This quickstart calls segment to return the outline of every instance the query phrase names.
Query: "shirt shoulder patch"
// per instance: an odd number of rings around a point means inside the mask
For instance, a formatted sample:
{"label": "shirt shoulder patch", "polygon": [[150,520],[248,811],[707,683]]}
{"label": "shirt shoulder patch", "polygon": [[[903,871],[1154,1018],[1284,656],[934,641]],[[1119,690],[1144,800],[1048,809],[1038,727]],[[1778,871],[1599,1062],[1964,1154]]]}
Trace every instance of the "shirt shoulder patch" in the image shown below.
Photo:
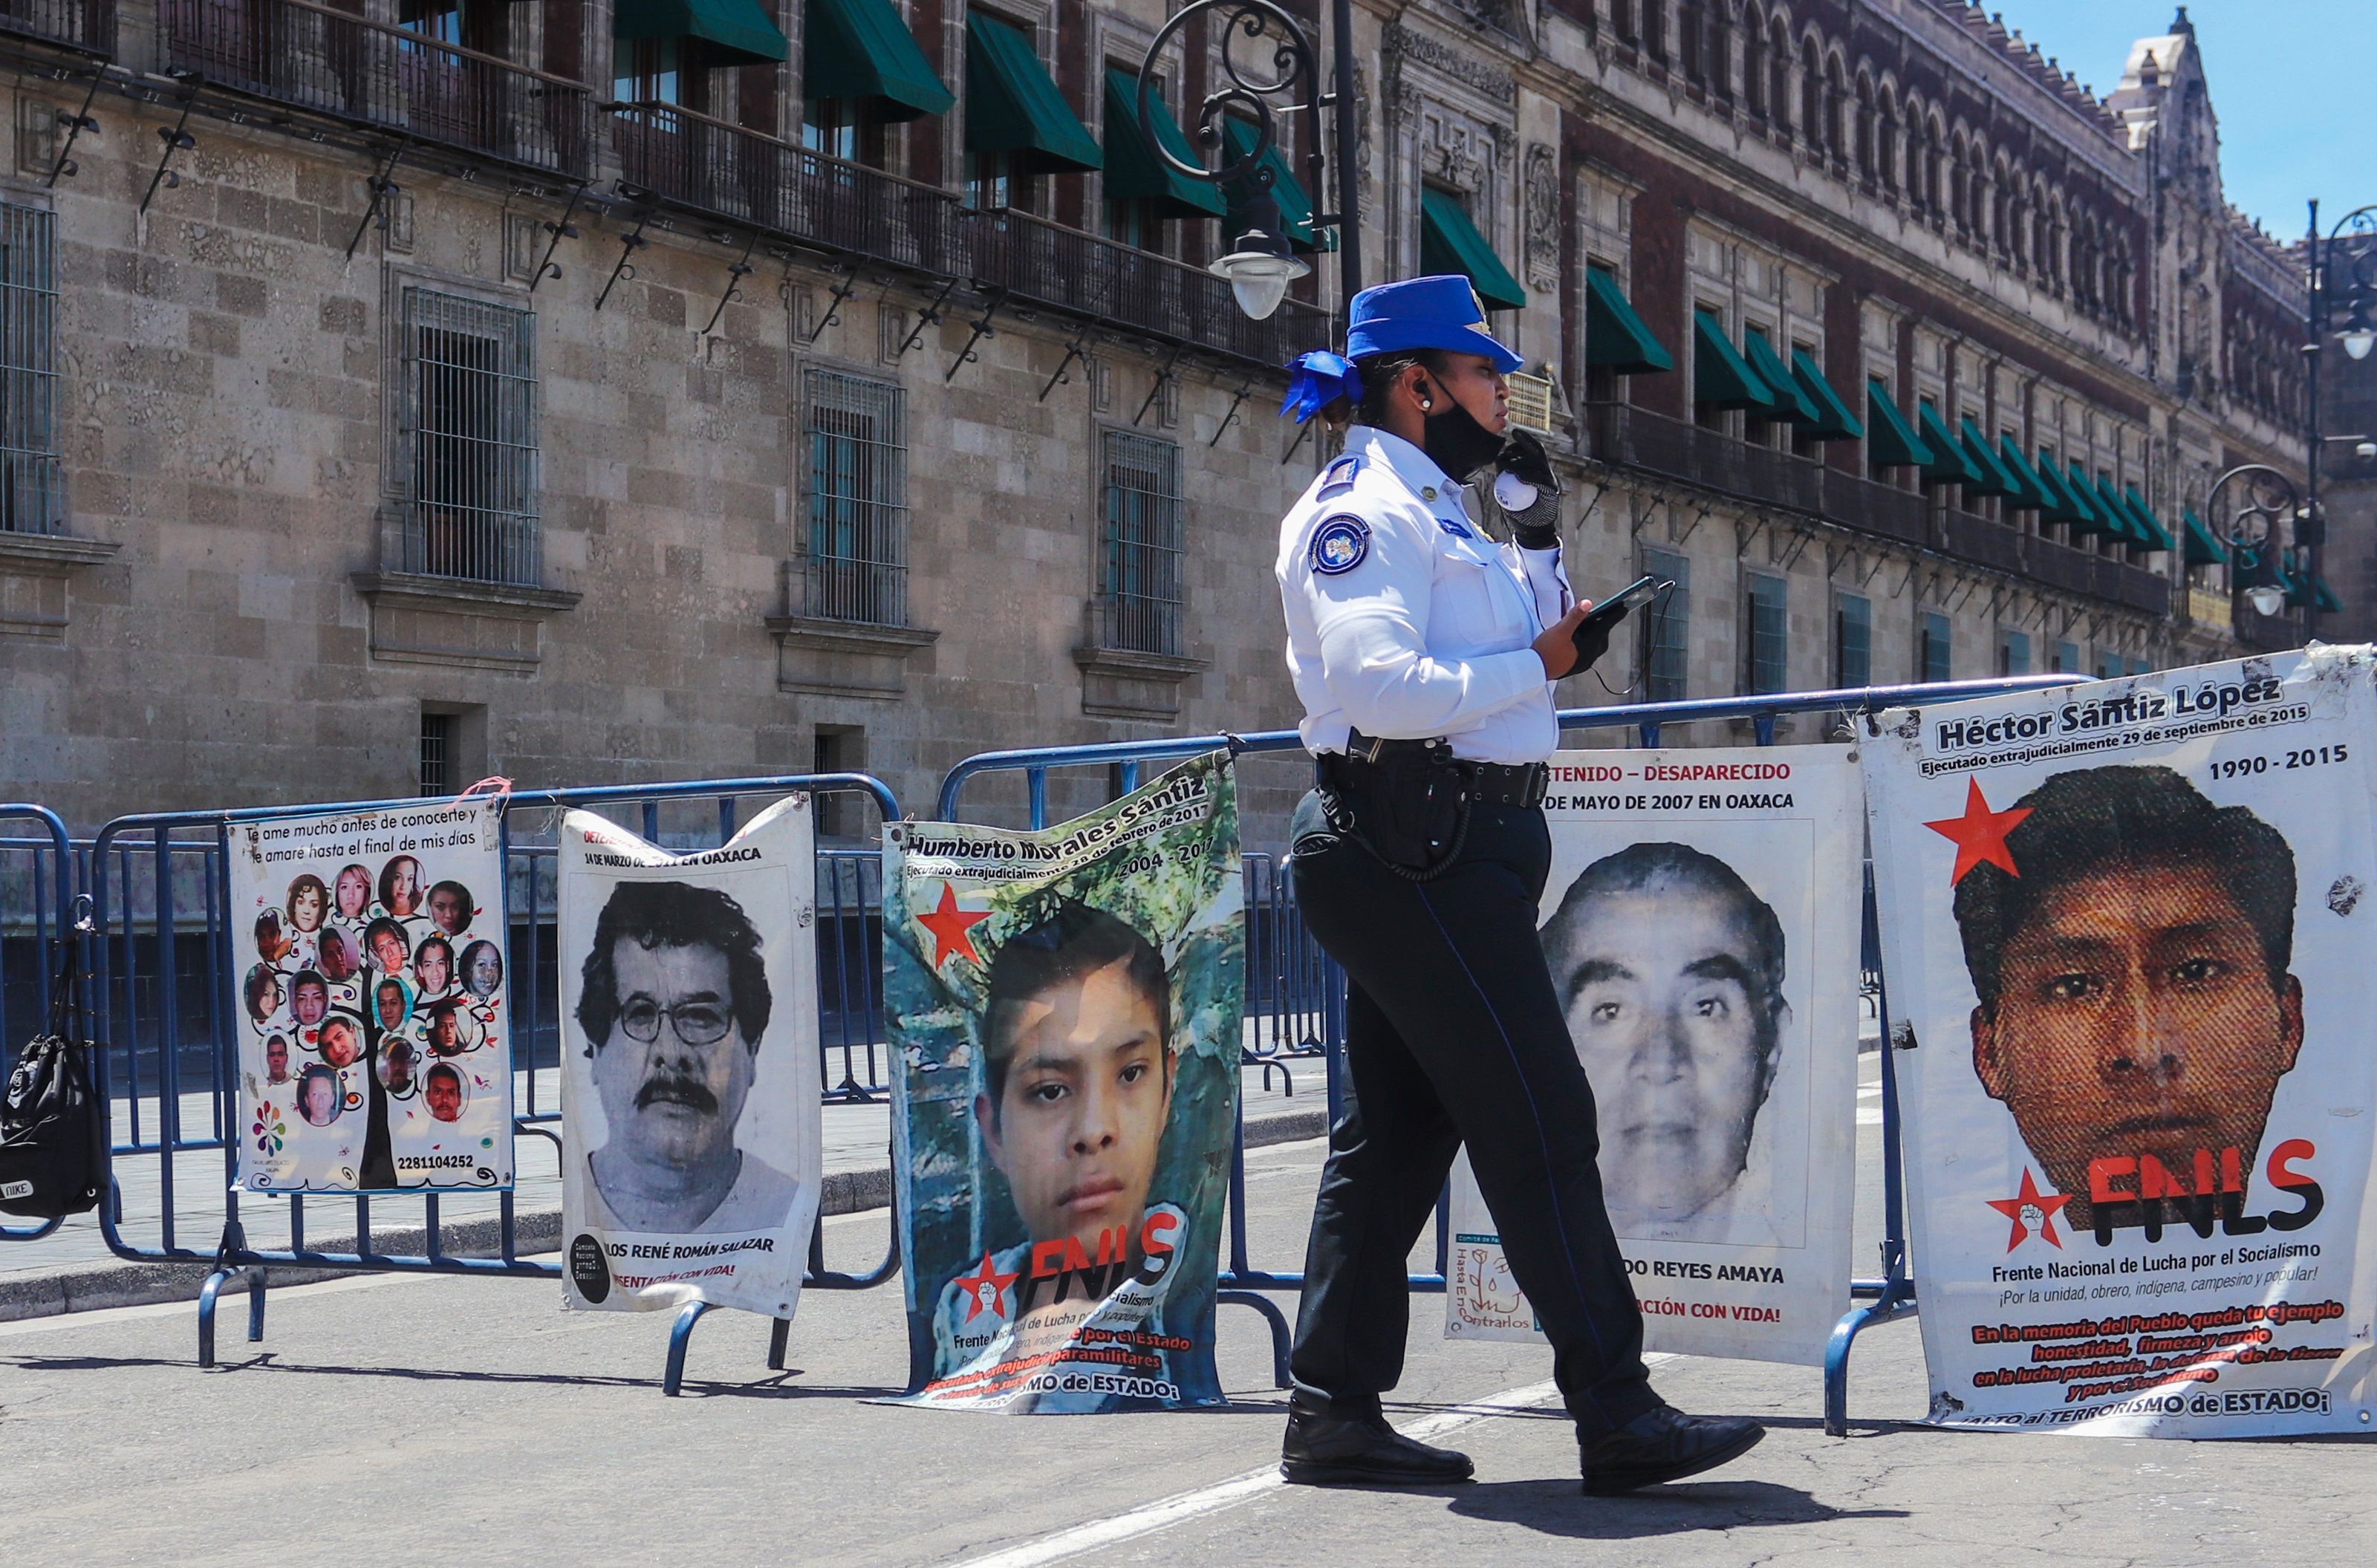
{"label": "shirt shoulder patch", "polygon": [[1365,521],[1350,514],[1338,513],[1323,520],[1312,533],[1308,557],[1313,570],[1322,575],[1336,576],[1352,570],[1366,558],[1370,544],[1370,527]]}
{"label": "shirt shoulder patch", "polygon": [[1333,460],[1324,471],[1316,499],[1327,499],[1348,493],[1353,489],[1362,463],[1362,457],[1356,453],[1346,453]]}

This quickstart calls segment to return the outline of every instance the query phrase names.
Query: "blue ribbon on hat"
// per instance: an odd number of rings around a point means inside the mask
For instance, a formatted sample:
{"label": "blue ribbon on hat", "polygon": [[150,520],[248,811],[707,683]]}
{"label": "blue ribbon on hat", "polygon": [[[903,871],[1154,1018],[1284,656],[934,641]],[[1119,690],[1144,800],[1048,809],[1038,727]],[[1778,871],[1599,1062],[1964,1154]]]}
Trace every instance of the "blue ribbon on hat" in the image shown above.
{"label": "blue ribbon on hat", "polygon": [[1358,369],[1349,358],[1328,351],[1313,351],[1301,354],[1288,364],[1292,377],[1279,412],[1282,417],[1293,413],[1299,425],[1308,421],[1323,407],[1342,397],[1358,402],[1364,388]]}

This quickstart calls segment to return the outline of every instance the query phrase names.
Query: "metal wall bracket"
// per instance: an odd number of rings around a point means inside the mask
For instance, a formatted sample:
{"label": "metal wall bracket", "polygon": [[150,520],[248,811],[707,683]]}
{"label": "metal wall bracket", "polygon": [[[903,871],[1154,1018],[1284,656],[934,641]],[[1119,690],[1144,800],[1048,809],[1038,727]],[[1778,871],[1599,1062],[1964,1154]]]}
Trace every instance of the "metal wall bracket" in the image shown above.
{"label": "metal wall bracket", "polygon": [[629,261],[635,251],[651,243],[644,237],[643,230],[653,215],[654,206],[647,204],[639,210],[634,229],[621,236],[621,253],[593,307],[599,313],[615,284],[624,277],[632,279],[636,274]]}
{"label": "metal wall bracket", "polygon": [[919,346],[928,327],[937,326],[944,318],[942,308],[958,285],[958,279],[952,278],[946,281],[931,305],[920,311],[914,327],[899,346],[892,356],[895,361],[903,356],[909,349]]}
{"label": "metal wall bracket", "polygon": [[591,178],[579,182],[575,188],[559,221],[548,221],[543,225],[551,237],[529,284],[531,294],[546,277],[560,277],[561,270],[552,258],[562,238],[578,238],[579,233],[571,221],[591,182]]}
{"label": "metal wall bracket", "polygon": [[1209,441],[1209,449],[1217,446],[1219,441],[1234,421],[1239,408],[1250,392],[1253,379],[1250,375],[1234,395],[1232,401],[1213,436]]}
{"label": "metal wall bracket", "polygon": [[1077,358],[1086,364],[1085,344],[1095,325],[1094,319],[1086,319],[1067,346],[1055,373],[1043,389],[1037,400],[1044,402],[1057,386],[1069,381],[1069,367]]}
{"label": "metal wall bracket", "polygon": [[997,310],[1007,297],[1007,290],[995,286],[987,296],[983,315],[973,322],[967,344],[945,374],[945,384],[952,380],[959,368],[977,360],[976,346],[984,338],[995,335],[992,323]]}
{"label": "metal wall bracket", "polygon": [[400,189],[393,180],[392,174],[410,141],[409,131],[398,139],[378,169],[367,181],[371,195],[369,203],[345,250],[346,259],[351,260],[364,234],[376,221],[384,227],[387,221],[381,210],[386,197]]}
{"label": "metal wall bracket", "polygon": [[54,188],[61,175],[71,176],[78,173],[78,167],[70,158],[76,141],[83,130],[98,130],[98,121],[88,113],[106,72],[102,66],[93,70],[90,85],[79,109],[71,114],[61,112],[57,121],[58,127],[66,133],[56,159],[43,183],[46,188]]}
{"label": "metal wall bracket", "polygon": [[1167,360],[1158,371],[1146,399],[1131,421],[1133,427],[1137,427],[1168,386],[1176,380],[1176,370],[1184,350],[1177,346]]}
{"label": "metal wall bracket", "polygon": [[178,173],[170,171],[171,162],[177,151],[195,148],[197,140],[186,132],[186,123],[204,85],[202,78],[192,78],[176,124],[169,130],[160,126],[157,133],[163,144],[161,159],[136,212],[144,215],[161,185],[167,188],[178,187],[180,181]]}
{"label": "metal wall bracket", "polygon": [[739,258],[728,268],[729,283],[713,308],[713,313],[701,331],[705,338],[716,326],[725,308],[740,296],[740,281],[754,270],[750,258],[756,247],[760,233],[755,227]]}
{"label": "metal wall bracket", "polygon": [[806,339],[807,343],[813,346],[826,329],[838,323],[840,307],[858,290],[858,266],[853,261],[843,277],[836,282],[827,307]]}
{"label": "metal wall bracket", "polygon": [[1312,433],[1311,422],[1304,422],[1297,426],[1294,438],[1282,457],[1281,465],[1285,466],[1292,461],[1306,440]]}

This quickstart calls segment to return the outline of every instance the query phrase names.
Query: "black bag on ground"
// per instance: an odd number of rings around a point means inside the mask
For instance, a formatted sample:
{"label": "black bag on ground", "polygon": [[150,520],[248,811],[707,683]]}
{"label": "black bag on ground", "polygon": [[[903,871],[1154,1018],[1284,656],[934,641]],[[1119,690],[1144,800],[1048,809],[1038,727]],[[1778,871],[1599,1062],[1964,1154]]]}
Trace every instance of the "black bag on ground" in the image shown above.
{"label": "black bag on ground", "polygon": [[88,1052],[72,999],[78,979],[79,933],[66,939],[65,962],[53,998],[49,1033],[29,1042],[18,1053],[0,1100],[0,1213],[43,1219],[59,1218],[94,1209],[107,1183],[107,1124],[104,1107],[93,1090]]}

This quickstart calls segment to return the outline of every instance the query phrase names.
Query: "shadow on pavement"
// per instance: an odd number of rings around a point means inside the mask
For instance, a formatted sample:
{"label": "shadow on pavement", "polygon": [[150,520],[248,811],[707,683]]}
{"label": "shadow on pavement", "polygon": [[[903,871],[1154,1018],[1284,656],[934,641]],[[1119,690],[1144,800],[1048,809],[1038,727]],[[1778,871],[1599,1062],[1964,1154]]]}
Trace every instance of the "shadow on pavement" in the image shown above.
{"label": "shadow on pavement", "polygon": [[[287,1362],[268,1352],[239,1360],[224,1359],[207,1376],[256,1372],[480,1383],[658,1389],[659,1378],[392,1367],[359,1367]],[[866,1399],[895,1396],[904,1391],[898,1386],[798,1385],[789,1382],[796,1371],[767,1375],[743,1384],[687,1378],[683,1386],[686,1395],[790,1399],[826,1397]],[[27,1371],[55,1371],[177,1368],[199,1371],[195,1360],[171,1358],[72,1356],[48,1357],[0,1358],[0,1366],[13,1366]]]}
{"label": "shadow on pavement", "polygon": [[1702,1530],[1823,1523],[1841,1519],[1907,1518],[1908,1511],[1896,1509],[1839,1509],[1821,1502],[1802,1490],[1762,1481],[1714,1481],[1674,1484],[1617,1498],[1585,1498],[1572,1479],[1486,1483],[1472,1486],[1450,1496],[1448,1511],[1462,1516],[1517,1525],[1549,1535],[1585,1539],[1617,1539]]}

